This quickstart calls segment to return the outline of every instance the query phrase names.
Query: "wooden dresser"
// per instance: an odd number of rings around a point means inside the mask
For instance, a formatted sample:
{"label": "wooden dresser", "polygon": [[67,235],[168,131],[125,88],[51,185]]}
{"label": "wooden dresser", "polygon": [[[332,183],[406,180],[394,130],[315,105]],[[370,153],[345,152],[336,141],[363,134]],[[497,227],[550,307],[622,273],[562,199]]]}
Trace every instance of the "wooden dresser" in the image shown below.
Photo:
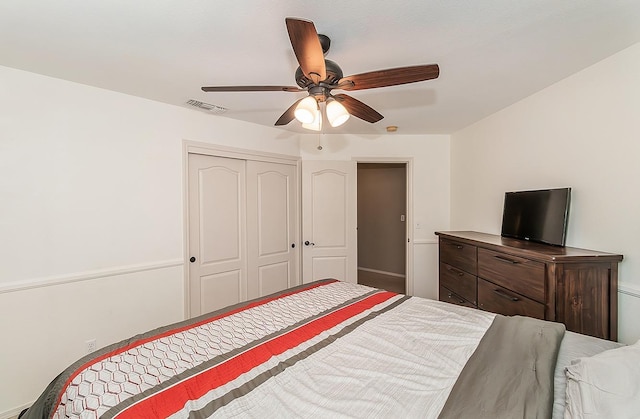
{"label": "wooden dresser", "polygon": [[618,263],[623,259],[622,255],[582,249],[547,245],[471,231],[435,232],[439,237],[439,300],[507,315],[521,315],[565,323],[567,330],[611,340],[617,340],[617,281]]}

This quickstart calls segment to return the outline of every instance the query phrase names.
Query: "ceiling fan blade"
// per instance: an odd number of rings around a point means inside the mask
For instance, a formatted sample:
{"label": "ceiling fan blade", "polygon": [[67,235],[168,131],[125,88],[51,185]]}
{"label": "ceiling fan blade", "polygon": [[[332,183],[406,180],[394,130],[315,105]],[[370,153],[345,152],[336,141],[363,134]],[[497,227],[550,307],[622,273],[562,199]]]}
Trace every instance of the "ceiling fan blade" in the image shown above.
{"label": "ceiling fan blade", "polygon": [[299,102],[305,98],[301,98],[292,104],[280,117],[275,123],[274,125],[277,126],[286,125],[292,121],[295,117],[295,110]]}
{"label": "ceiling fan blade", "polygon": [[206,86],[201,88],[204,92],[247,92],[270,91],[276,91],[297,92],[304,91],[304,90],[294,86]]}
{"label": "ceiling fan blade", "polygon": [[285,20],[290,40],[298,62],[304,74],[316,84],[326,79],[326,70],[323,51],[316,29],[313,22],[294,18],[286,18]]}
{"label": "ceiling fan blade", "polygon": [[345,94],[338,94],[333,96],[333,97],[343,105],[351,115],[368,122],[373,123],[377,122],[385,118],[379,113],[369,106],[358,100],[352,97]]}
{"label": "ceiling fan blade", "polygon": [[404,67],[375,71],[344,77],[337,83],[340,89],[351,91],[391,86],[417,82],[433,79],[439,77],[439,67],[436,63],[429,65],[423,65]]}

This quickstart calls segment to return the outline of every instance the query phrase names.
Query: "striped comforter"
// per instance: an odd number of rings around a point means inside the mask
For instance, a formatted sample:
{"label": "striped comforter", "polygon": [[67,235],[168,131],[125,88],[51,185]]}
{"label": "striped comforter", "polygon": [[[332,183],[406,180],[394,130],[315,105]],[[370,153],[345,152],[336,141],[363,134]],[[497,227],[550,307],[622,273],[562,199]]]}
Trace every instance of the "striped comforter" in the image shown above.
{"label": "striped comforter", "polygon": [[442,408],[459,374],[493,320],[493,314],[332,280],[323,280],[152,331],[108,347],[78,361],[58,376],[26,414],[27,418],[97,417],[110,418],[182,417],[436,417]]}

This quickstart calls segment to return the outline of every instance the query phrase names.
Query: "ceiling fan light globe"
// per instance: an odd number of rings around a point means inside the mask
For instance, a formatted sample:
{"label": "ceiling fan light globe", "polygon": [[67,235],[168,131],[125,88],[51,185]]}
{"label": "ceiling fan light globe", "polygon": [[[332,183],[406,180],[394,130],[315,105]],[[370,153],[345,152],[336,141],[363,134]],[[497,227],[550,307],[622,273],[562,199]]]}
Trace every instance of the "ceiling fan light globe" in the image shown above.
{"label": "ceiling fan light globe", "polygon": [[348,114],[338,117],[332,121],[330,119],[330,123],[332,127],[338,127],[342,125],[349,119],[350,115]]}
{"label": "ceiling fan light globe", "polygon": [[345,107],[341,103],[336,100],[332,100],[327,103],[326,108],[327,119],[332,127],[337,127],[345,123],[349,119],[350,115]]}
{"label": "ceiling fan light globe", "polygon": [[322,127],[322,116],[320,111],[319,108],[316,112],[316,115],[314,119],[311,123],[303,123],[302,126],[303,128],[315,131],[320,131]]}
{"label": "ceiling fan light globe", "polygon": [[316,114],[319,110],[318,103],[314,97],[308,96],[299,103],[296,108],[294,112],[295,118],[300,122],[304,124],[309,124],[313,123],[316,118]]}

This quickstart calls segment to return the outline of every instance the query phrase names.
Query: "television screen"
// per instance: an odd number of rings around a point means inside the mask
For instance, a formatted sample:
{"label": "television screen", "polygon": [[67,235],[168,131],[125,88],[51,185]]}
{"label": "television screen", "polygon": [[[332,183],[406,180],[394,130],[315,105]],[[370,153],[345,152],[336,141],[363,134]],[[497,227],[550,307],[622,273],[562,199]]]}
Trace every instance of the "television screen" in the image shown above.
{"label": "television screen", "polygon": [[564,246],[565,242],[569,209],[571,188],[509,192],[505,193],[502,227],[501,236],[533,241],[560,246]]}

